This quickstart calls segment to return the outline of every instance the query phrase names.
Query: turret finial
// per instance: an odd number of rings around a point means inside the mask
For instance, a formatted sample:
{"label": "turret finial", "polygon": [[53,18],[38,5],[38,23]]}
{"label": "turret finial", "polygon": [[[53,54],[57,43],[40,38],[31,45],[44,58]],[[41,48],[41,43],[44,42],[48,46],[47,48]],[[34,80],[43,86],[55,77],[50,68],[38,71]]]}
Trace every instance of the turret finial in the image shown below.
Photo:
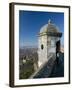
{"label": "turret finial", "polygon": [[48,24],[52,23],[51,22],[50,18],[48,21]]}

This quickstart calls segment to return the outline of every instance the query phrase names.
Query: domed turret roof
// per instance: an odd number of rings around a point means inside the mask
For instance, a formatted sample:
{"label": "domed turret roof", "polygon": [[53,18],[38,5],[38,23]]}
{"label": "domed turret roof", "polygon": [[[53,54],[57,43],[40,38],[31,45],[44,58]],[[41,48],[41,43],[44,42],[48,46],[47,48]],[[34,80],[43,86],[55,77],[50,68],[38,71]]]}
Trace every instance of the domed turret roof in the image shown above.
{"label": "domed turret roof", "polygon": [[52,20],[49,20],[47,25],[46,23],[45,25],[41,27],[40,32],[40,33],[44,33],[53,32],[57,33],[55,32],[59,32],[58,27],[54,24],[50,21]]}

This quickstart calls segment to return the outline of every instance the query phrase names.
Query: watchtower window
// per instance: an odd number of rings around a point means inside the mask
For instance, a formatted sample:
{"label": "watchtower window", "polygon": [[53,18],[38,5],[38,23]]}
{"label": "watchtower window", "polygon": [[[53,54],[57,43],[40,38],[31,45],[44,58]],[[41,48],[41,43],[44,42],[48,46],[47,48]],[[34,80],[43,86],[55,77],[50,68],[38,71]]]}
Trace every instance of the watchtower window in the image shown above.
{"label": "watchtower window", "polygon": [[42,51],[44,47],[42,43],[41,47]]}

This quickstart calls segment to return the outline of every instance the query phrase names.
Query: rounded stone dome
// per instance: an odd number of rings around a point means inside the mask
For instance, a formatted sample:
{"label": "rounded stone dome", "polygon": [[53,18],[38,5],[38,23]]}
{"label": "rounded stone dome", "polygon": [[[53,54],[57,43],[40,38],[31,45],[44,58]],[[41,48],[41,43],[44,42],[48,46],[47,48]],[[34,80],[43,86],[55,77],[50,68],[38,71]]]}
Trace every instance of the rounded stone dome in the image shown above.
{"label": "rounded stone dome", "polygon": [[53,32],[57,33],[55,32],[59,32],[59,31],[58,27],[54,24],[53,25],[49,19],[48,24],[45,24],[45,25],[41,27],[40,32],[41,33]]}

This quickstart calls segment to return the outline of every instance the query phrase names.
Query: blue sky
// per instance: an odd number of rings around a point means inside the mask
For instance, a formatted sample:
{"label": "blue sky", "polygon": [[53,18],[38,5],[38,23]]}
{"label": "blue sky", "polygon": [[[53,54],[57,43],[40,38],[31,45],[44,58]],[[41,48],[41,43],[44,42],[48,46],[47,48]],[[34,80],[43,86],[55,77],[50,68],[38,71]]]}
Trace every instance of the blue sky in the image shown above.
{"label": "blue sky", "polygon": [[[41,27],[45,24],[47,24],[49,19],[51,19],[51,21],[59,27],[60,32],[64,33],[64,13],[52,12],[45,12],[31,11],[19,11],[19,41],[20,47],[25,46],[37,46],[38,44],[38,37],[37,36],[39,32]],[[63,45],[64,39],[64,35],[62,35],[61,42],[62,46]]]}

